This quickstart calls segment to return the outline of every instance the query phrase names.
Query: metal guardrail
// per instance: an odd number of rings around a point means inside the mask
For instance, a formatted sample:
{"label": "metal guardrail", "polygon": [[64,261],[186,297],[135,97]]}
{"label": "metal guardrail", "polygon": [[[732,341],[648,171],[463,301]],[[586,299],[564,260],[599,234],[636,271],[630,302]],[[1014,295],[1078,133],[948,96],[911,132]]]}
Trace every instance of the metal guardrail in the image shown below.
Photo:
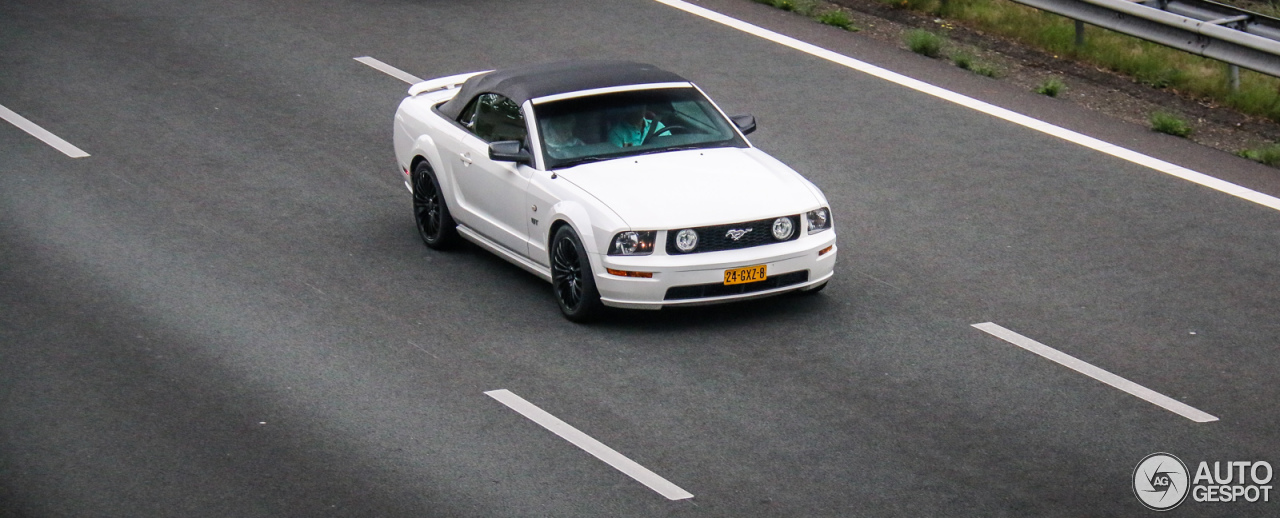
{"label": "metal guardrail", "polygon": [[[1230,6],[1206,0],[1011,0],[1019,3],[1074,19],[1077,23],[1077,41],[1080,41],[1083,22],[1280,78],[1280,20]],[[1233,68],[1233,83],[1238,83],[1238,71]]]}

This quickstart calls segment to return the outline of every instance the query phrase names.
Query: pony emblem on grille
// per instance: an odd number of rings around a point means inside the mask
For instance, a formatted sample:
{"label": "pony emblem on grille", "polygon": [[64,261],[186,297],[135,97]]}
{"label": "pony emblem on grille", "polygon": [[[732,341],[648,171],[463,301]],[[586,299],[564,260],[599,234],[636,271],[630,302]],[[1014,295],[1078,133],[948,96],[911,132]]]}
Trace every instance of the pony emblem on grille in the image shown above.
{"label": "pony emblem on grille", "polygon": [[746,229],[731,229],[727,231],[726,236],[732,239],[732,240],[737,241],[743,237],[746,234],[752,231],[752,228],[748,228]]}

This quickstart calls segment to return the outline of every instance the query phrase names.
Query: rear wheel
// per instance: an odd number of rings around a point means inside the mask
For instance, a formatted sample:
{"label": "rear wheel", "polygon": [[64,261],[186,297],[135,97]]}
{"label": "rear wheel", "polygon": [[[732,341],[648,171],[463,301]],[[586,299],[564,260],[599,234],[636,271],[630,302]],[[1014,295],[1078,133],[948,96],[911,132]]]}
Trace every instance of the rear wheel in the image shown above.
{"label": "rear wheel", "polygon": [[412,175],[413,189],[413,212],[419,235],[427,246],[439,250],[446,249],[455,243],[458,237],[455,223],[450,215],[442,194],[439,183],[429,163],[423,160],[415,168]]}
{"label": "rear wheel", "polygon": [[564,316],[572,322],[586,322],[597,316],[603,307],[594,279],[587,254],[580,240],[572,228],[566,225],[558,229],[552,239],[551,246],[552,285],[554,294]]}

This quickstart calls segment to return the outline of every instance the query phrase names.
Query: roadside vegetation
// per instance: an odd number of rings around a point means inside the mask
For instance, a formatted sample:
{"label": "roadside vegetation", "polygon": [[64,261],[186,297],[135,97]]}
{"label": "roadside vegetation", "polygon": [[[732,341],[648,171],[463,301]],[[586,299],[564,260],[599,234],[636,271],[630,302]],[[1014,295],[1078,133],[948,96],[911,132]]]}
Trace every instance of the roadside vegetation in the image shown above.
{"label": "roadside vegetation", "polygon": [[[933,58],[948,57],[958,67],[987,77],[998,77],[1001,71],[994,65],[977,60],[973,52],[956,48],[944,34],[957,23],[979,31],[1007,38],[1050,53],[1055,58],[1076,60],[1132,77],[1136,81],[1154,88],[1168,89],[1215,104],[1226,106],[1245,114],[1280,122],[1280,79],[1243,69],[1239,70],[1239,89],[1232,90],[1227,64],[1092,26],[1086,26],[1083,45],[1077,47],[1074,20],[1005,0],[877,0],[891,7],[925,13],[939,18],[941,33],[919,29],[910,30],[903,35],[903,42],[914,52]],[[826,24],[857,31],[848,10],[823,0],[753,0],[759,3],[798,13]],[[1194,132],[1190,124],[1175,114],[1160,112],[1149,115],[1152,130],[1184,137]],[[1260,147],[1239,151],[1237,155],[1280,168],[1280,143],[1271,143]],[[1280,17],[1280,0],[1223,0],[1229,4],[1272,17]],[[1067,87],[1059,78],[1049,78],[1033,89],[1036,93],[1057,98]]]}
{"label": "roadside vegetation", "polygon": [[854,31],[859,30],[853,24],[849,14],[841,10],[835,9],[822,12],[813,17],[818,21],[822,23],[850,31]]}
{"label": "roadside vegetation", "polygon": [[1074,20],[1004,0],[879,0],[889,5],[924,12],[986,32],[1010,38],[1047,51],[1057,57],[1075,59],[1128,75],[1140,82],[1156,88],[1169,88],[1194,96],[1212,100],[1246,113],[1280,122],[1280,79],[1241,69],[1239,92],[1232,92],[1226,64],[1092,26],[1086,28],[1084,45],[1076,47]]}
{"label": "roadside vegetation", "polygon": [[1180,137],[1188,137],[1193,132],[1193,128],[1188,122],[1177,115],[1162,111],[1158,111],[1151,114],[1149,118],[1152,130],[1162,133]]}
{"label": "roadside vegetation", "polygon": [[944,38],[933,32],[921,29],[914,29],[905,33],[904,40],[908,48],[915,53],[932,58],[939,58],[942,54]]}
{"label": "roadside vegetation", "polygon": [[845,9],[821,0],[753,0],[756,2],[799,14],[824,24],[850,31],[856,32],[861,29],[853,25],[853,19]]}
{"label": "roadside vegetation", "polygon": [[957,67],[984,76],[994,78],[1000,76],[1000,70],[993,64],[977,59],[974,54],[968,50],[958,48],[944,36],[927,30],[915,29],[905,33],[903,39],[908,48],[914,52],[932,58],[949,57]]}
{"label": "roadside vegetation", "polygon": [[1037,93],[1051,97],[1056,97],[1066,90],[1066,86],[1064,82],[1054,76],[1043,81],[1035,90]]}
{"label": "roadside vegetation", "polygon": [[976,58],[973,53],[965,50],[956,50],[948,53],[952,62],[959,68],[987,77],[996,78],[1000,76],[1000,69],[994,65],[985,61]]}
{"label": "roadside vegetation", "polygon": [[1273,167],[1280,167],[1280,144],[1270,144],[1270,145],[1258,148],[1242,150],[1238,155]]}
{"label": "roadside vegetation", "polygon": [[1275,18],[1280,18],[1280,1],[1274,0],[1225,0],[1223,3],[1264,15]]}

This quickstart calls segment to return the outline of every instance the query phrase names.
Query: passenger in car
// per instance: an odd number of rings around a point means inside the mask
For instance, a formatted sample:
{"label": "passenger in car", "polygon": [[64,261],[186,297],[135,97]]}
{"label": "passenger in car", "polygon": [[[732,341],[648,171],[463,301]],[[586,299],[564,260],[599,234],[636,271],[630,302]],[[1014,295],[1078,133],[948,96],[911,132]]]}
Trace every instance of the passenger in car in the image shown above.
{"label": "passenger in car", "polygon": [[570,155],[565,149],[584,145],[584,141],[575,135],[576,127],[576,118],[572,115],[563,115],[558,117],[550,118],[544,128],[544,141],[547,145],[549,154],[554,158],[564,158]]}

